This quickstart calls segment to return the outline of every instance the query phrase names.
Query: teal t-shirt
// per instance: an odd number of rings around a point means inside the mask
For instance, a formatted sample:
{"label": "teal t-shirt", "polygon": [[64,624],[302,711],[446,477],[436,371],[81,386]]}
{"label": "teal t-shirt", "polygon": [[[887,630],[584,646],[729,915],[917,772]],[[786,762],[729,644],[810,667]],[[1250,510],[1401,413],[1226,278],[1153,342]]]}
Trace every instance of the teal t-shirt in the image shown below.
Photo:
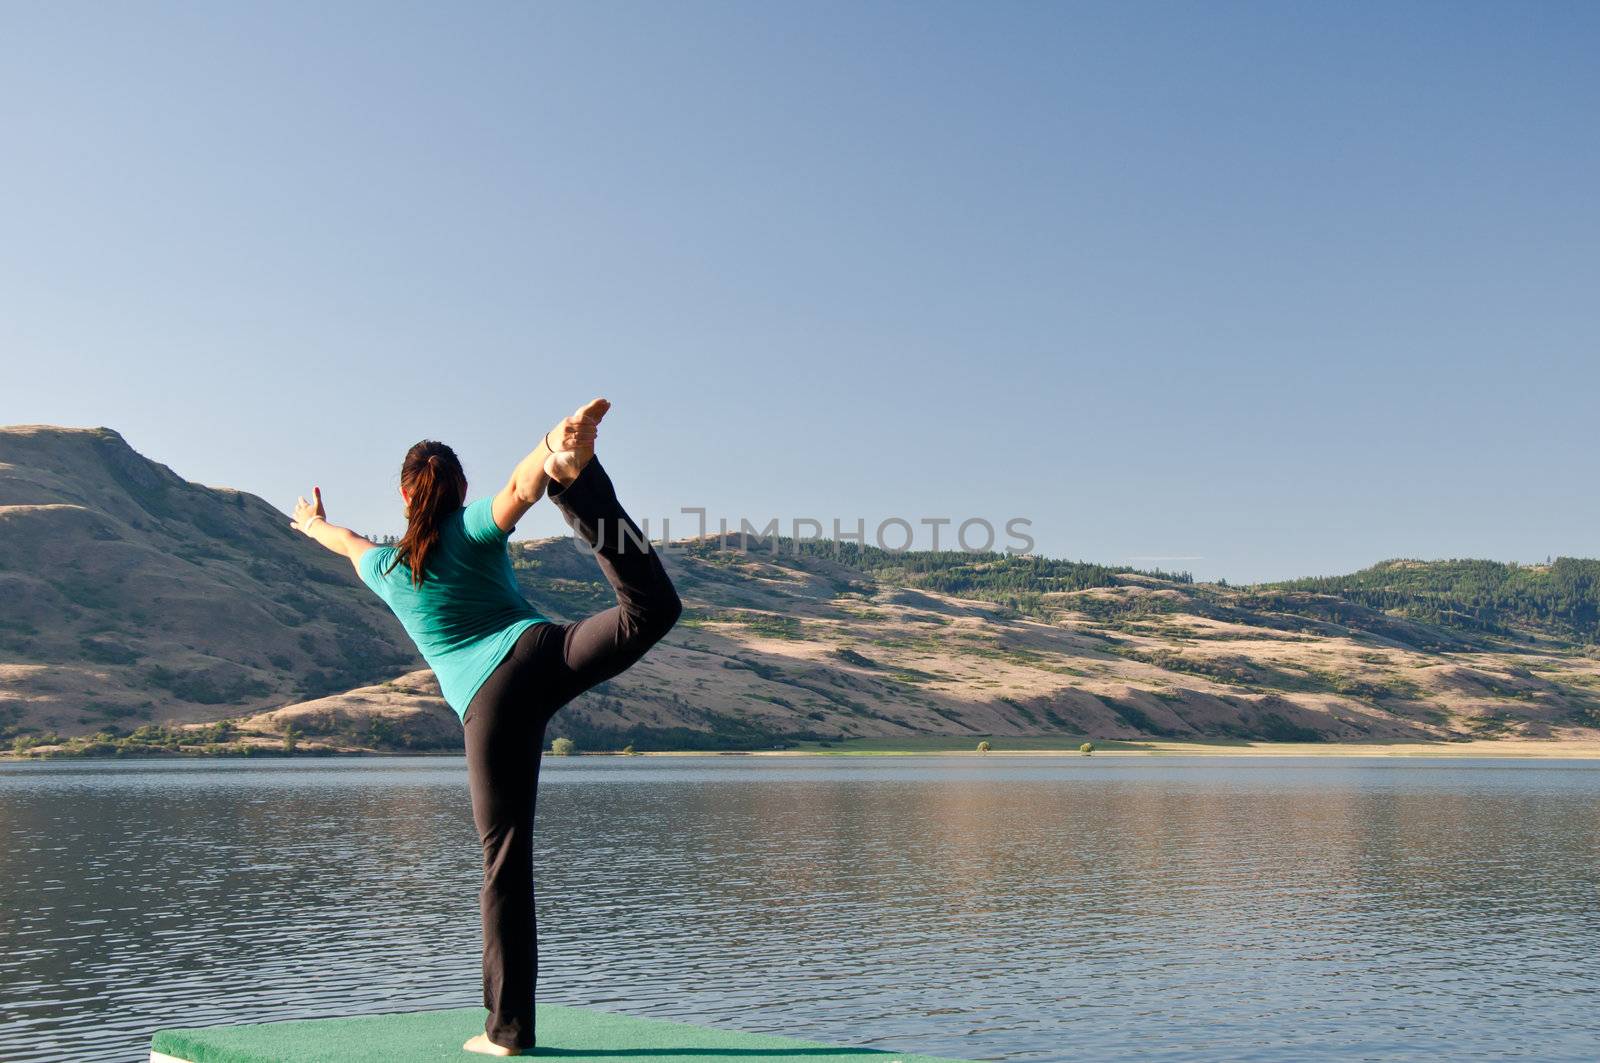
{"label": "teal t-shirt", "polygon": [[363,581],[388,604],[438,678],[445,700],[463,719],[474,694],[512,648],[523,631],[535,623],[547,622],[519,592],[507,549],[508,533],[500,529],[492,517],[492,499],[485,497],[463,507],[444,522],[438,543],[428,556],[426,578],[420,588],[413,585],[409,566],[395,563],[396,547],[373,547],[360,556],[357,568]]}

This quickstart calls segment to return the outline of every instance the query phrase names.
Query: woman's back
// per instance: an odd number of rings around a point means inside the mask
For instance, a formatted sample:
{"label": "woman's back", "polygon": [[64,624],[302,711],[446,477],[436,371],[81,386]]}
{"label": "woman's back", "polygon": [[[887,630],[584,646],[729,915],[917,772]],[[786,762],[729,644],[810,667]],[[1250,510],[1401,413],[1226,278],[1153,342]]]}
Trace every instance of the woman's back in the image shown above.
{"label": "woman's back", "polygon": [[482,498],[457,510],[440,524],[438,542],[428,553],[423,584],[415,586],[409,565],[397,563],[395,546],[373,548],[359,557],[358,570],[363,581],[389,605],[438,677],[446,701],[463,717],[474,694],[527,627],[544,620],[518,590],[507,549],[508,534],[494,522],[491,498]]}

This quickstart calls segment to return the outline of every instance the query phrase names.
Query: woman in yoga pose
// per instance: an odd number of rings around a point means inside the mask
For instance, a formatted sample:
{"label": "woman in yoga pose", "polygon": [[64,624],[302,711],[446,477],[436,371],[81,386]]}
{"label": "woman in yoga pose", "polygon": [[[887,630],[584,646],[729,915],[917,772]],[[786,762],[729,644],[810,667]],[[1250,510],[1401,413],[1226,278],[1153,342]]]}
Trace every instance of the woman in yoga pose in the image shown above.
{"label": "woman in yoga pose", "polygon": [[[598,398],[552,428],[495,495],[464,505],[468,482],[453,450],[438,441],[420,441],[406,454],[399,479],[409,525],[397,545],[381,547],[326,520],[319,488],[311,501],[299,499],[291,526],[352,561],[362,580],[389,605],[436,674],[446,701],[462,716],[472,809],[483,850],[484,879],[481,894],[485,1030],[462,1047],[496,1057],[527,1053],[535,1044],[534,1004],[537,958],[531,839],[540,760],[546,726],[555,712],[581,692],[631,666],[676,623],[682,606],[658,556],[616,499],[612,482],[593,454],[597,428],[610,403]],[[619,604],[573,624],[543,619],[517,590],[506,541],[522,515],[546,493],[594,555],[616,594]]]}

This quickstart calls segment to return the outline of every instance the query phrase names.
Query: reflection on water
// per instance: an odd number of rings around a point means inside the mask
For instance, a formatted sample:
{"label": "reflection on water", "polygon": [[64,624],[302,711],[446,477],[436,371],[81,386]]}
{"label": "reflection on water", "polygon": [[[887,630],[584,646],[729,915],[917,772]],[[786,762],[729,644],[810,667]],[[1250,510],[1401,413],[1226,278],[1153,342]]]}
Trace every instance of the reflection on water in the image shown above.
{"label": "reflection on water", "polygon": [[[539,812],[541,999],[802,1037],[988,1060],[1594,1058],[1600,979],[1599,763],[1013,758],[545,758]],[[385,758],[357,760],[20,764],[0,768],[0,1060],[141,1059],[156,1027],[470,1005],[478,1002],[477,853],[460,759]]]}

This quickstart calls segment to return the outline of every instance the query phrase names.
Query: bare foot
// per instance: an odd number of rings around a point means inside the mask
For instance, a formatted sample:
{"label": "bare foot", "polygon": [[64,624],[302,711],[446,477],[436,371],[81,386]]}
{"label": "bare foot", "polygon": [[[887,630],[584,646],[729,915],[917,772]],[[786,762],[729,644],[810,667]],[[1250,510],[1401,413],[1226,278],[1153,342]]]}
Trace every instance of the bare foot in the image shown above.
{"label": "bare foot", "polygon": [[521,1052],[501,1046],[489,1040],[486,1034],[479,1034],[465,1042],[462,1047],[464,1051],[486,1055],[504,1057],[531,1054],[531,1050],[525,1052]]}
{"label": "bare foot", "polygon": [[609,400],[597,398],[578,410],[575,414],[565,419],[547,436],[551,444],[559,448],[546,459],[544,466],[546,474],[562,486],[570,484],[594,456],[594,442],[598,424],[610,408]]}

